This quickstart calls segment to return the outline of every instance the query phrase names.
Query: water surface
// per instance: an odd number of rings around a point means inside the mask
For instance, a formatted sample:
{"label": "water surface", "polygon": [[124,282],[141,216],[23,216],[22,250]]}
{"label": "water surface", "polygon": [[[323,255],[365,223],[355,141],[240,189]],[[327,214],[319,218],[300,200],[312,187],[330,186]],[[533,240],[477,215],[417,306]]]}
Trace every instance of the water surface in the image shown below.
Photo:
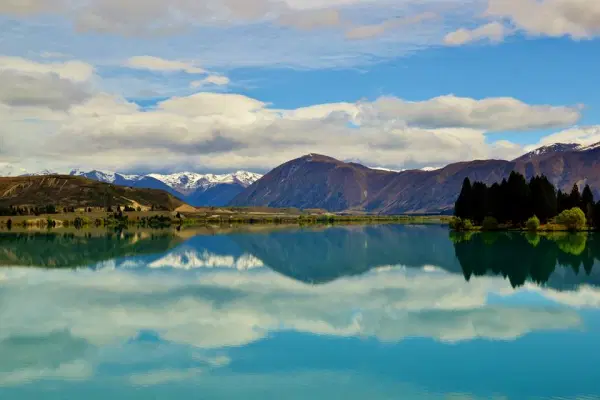
{"label": "water surface", "polygon": [[593,234],[555,234],[542,236],[508,233],[455,235],[442,226],[383,225],[220,233],[180,231],[89,233],[0,233],[0,399],[145,399],[150,398],[261,399],[600,399],[600,354],[597,350],[600,331],[600,236]]}

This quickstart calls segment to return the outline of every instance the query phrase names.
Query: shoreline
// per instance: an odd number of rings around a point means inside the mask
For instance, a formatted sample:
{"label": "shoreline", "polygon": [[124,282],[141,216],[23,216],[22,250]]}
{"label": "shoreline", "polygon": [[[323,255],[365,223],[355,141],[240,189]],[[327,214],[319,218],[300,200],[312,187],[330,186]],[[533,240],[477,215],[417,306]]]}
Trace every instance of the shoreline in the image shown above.
{"label": "shoreline", "polygon": [[124,212],[120,214],[101,212],[79,212],[71,213],[12,216],[0,216],[0,231],[11,231],[22,230],[27,231],[74,228],[85,230],[103,228],[147,228],[152,229],[239,225],[244,226],[262,225],[271,226],[289,225],[294,226],[328,225],[393,224],[448,224],[450,220],[448,216],[372,215],[307,214],[265,213],[258,212],[238,213],[223,209],[208,213],[204,212],[190,213],[148,211]]}

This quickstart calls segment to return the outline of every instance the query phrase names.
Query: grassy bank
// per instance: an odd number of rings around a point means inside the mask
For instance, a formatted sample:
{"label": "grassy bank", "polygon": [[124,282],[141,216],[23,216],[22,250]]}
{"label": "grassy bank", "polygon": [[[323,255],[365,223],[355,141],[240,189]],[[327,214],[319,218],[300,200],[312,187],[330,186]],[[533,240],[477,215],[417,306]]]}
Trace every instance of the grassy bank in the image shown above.
{"label": "grassy bank", "polygon": [[206,211],[182,213],[178,212],[140,211],[116,213],[98,212],[84,212],[49,214],[45,214],[37,216],[22,216],[0,217],[0,227],[7,228],[45,229],[50,228],[86,228],[123,227],[160,228],[175,226],[239,225],[297,225],[342,224],[372,224],[395,223],[418,224],[440,224],[448,223],[450,218],[442,216],[415,216],[399,215],[395,216],[361,215],[318,214],[292,212],[280,213],[254,211],[244,212],[232,209],[216,209]]}

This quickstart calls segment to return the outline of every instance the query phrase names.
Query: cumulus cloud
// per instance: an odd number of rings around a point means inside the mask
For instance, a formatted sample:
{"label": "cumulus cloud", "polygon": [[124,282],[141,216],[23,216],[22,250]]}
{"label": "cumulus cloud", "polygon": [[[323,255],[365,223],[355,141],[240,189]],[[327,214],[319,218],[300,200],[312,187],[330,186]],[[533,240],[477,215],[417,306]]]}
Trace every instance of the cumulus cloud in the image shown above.
{"label": "cumulus cloud", "polygon": [[153,71],[166,72],[185,72],[189,74],[204,74],[206,71],[193,63],[174,60],[167,60],[159,57],[147,56],[136,56],[130,58],[125,62],[125,66],[130,68]]}
{"label": "cumulus cloud", "polygon": [[75,104],[79,104],[91,97],[89,89],[86,85],[79,84],[70,80],[61,78],[56,73],[42,74],[24,74],[16,71],[8,70],[0,70],[0,103],[10,106],[19,107],[47,107],[54,110],[66,110]]}
{"label": "cumulus cloud", "polygon": [[496,22],[492,22],[471,30],[462,28],[446,35],[444,39],[444,43],[452,46],[463,45],[471,42],[483,40],[488,40],[492,42],[499,42],[503,41],[505,37],[511,33],[510,29],[506,28],[503,24]]}
{"label": "cumulus cloud", "polygon": [[39,107],[54,110],[68,110],[72,105],[82,103],[91,97],[90,81],[95,69],[89,64],[71,61],[62,63],[39,63],[16,57],[0,57],[0,104],[11,107]]}
{"label": "cumulus cloud", "polygon": [[62,79],[66,79],[76,82],[84,82],[91,79],[95,71],[94,67],[87,63],[79,61],[74,61],[47,63],[40,63],[19,57],[0,56],[0,71],[16,71],[25,74],[48,74],[53,73]]}
{"label": "cumulus cloud", "polygon": [[364,114],[371,118],[382,120],[398,119],[410,126],[416,126],[424,128],[470,128],[488,131],[519,130],[527,130],[553,128],[572,125],[580,119],[580,108],[543,105],[529,105],[513,98],[488,98],[479,100],[448,95],[419,102],[410,102],[392,97],[383,97],[371,104],[364,104],[363,109]]}
{"label": "cumulus cloud", "polygon": [[[12,143],[12,151],[28,140],[39,144],[33,153],[30,149],[26,158],[49,161],[49,167],[59,170],[80,167],[129,169],[135,167],[149,170],[180,168],[224,170],[234,168],[266,170],[291,159],[315,151],[342,159],[358,159],[370,165],[385,165],[391,168],[415,168],[477,158],[509,158],[519,156],[521,147],[506,141],[487,143],[486,132],[507,130],[520,131],[566,126],[579,120],[579,108],[541,105],[529,105],[512,98],[475,99],[446,96],[418,102],[411,102],[393,97],[384,97],[372,102],[318,104],[313,106],[286,110],[277,109],[262,101],[238,94],[201,92],[188,96],[174,97],[159,103],[151,109],[142,110],[135,104],[109,94],[99,94],[71,107],[67,112],[45,114],[36,109],[21,111],[18,115],[23,121],[33,118],[40,120],[35,130],[24,132],[11,107],[0,110],[0,115],[16,122],[3,126],[5,143]],[[69,148],[57,144],[69,142]]]}
{"label": "cumulus cloud", "polygon": [[476,41],[487,40],[494,42],[501,42],[508,36],[519,30],[530,36],[569,37],[577,40],[584,39],[590,39],[600,35],[600,2],[593,0],[488,0],[487,10],[483,13],[484,17],[493,21],[474,29],[461,28],[446,35],[444,42],[448,45],[461,45]]}
{"label": "cumulus cloud", "polygon": [[500,18],[509,20],[514,26],[532,35],[539,35],[556,37],[567,36],[577,39],[591,38],[600,34],[600,2],[592,0],[489,0],[486,16],[492,18]]}

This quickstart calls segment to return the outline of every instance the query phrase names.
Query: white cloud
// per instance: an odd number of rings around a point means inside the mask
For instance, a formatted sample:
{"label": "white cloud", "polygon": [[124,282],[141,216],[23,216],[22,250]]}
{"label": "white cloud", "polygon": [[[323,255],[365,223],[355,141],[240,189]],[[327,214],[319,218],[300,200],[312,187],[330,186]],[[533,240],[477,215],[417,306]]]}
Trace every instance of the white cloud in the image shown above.
{"label": "white cloud", "polygon": [[193,88],[198,88],[208,86],[226,86],[230,84],[230,80],[228,77],[219,75],[210,75],[203,79],[191,82],[190,86]]}
{"label": "white cloud", "polygon": [[492,21],[473,30],[464,28],[459,29],[446,35],[444,42],[448,45],[461,45],[475,41],[486,40],[493,42],[501,42],[508,36],[520,31],[530,36],[569,37],[577,40],[594,38],[600,35],[600,3],[596,0],[488,0],[487,10],[483,13],[483,17]]}
{"label": "white cloud", "polygon": [[[17,57],[0,57],[0,104],[10,107],[29,107],[35,113],[36,107],[54,110],[68,110],[72,105],[81,103],[91,97],[91,82],[94,72],[94,67],[86,63],[75,61],[48,63],[40,63]],[[37,118],[37,115],[32,115],[31,118]],[[44,115],[45,111],[41,111],[40,115]],[[19,116],[13,115],[12,119]]]}
{"label": "white cloud", "polygon": [[515,27],[531,35],[539,35],[556,37],[569,36],[575,39],[591,38],[600,34],[600,3],[596,0],[489,0],[489,5],[485,16],[491,18],[500,18],[509,20]]}
{"label": "white cloud", "polygon": [[124,65],[129,68],[164,72],[177,72],[181,71],[190,74],[205,74],[206,71],[193,63],[181,61],[163,59],[159,57],[147,56],[137,56],[129,58]]}
{"label": "white cloud", "polygon": [[591,126],[587,127],[575,127],[545,136],[537,143],[526,148],[527,152],[543,146],[558,143],[575,143],[587,146],[593,144],[600,143],[600,126]]}
{"label": "white cloud", "polygon": [[462,28],[446,35],[444,39],[444,43],[454,46],[461,45],[476,41],[484,40],[488,40],[492,42],[499,42],[503,41],[505,37],[511,33],[511,30],[507,28],[502,24],[497,22],[492,22],[472,30]]}
{"label": "white cloud", "polygon": [[[24,154],[20,167],[31,170],[31,163],[48,162],[47,168],[58,170],[82,167],[125,170],[134,168],[155,170],[159,168],[221,169],[244,168],[264,170],[308,153],[317,152],[343,159],[358,159],[370,165],[382,165],[393,169],[414,168],[479,158],[514,158],[522,152],[521,147],[506,141],[487,143],[486,132],[509,130],[520,131],[566,126],[578,121],[580,113],[579,108],[541,105],[529,105],[512,98],[475,99],[445,96],[418,102],[411,102],[393,97],[383,97],[373,102],[319,104],[296,109],[280,110],[256,99],[237,94],[200,92],[189,96],[173,97],[156,105],[153,109],[145,110],[121,98],[102,93],[59,112],[42,111],[39,107],[15,111],[15,107],[0,108],[0,116],[9,122],[2,127],[6,154]],[[35,128],[23,129],[23,124],[33,118],[37,120]],[[68,149],[60,144],[70,142]],[[33,150],[30,143],[38,143]]]}
{"label": "white cloud", "polygon": [[430,20],[437,19],[438,15],[432,12],[425,12],[411,17],[399,18],[388,20],[377,24],[363,25],[353,27],[346,32],[346,38],[352,40],[362,40],[376,38],[391,30],[407,26],[412,28],[415,25]]}
{"label": "white cloud", "polygon": [[88,81],[92,78],[95,71],[94,67],[87,63],[79,61],[74,61],[47,63],[40,63],[19,57],[0,56],[0,71],[15,71],[24,74],[55,74],[62,79],[70,80],[76,82],[84,82]]}
{"label": "white cloud", "polygon": [[26,74],[12,70],[4,70],[0,69],[0,103],[10,106],[17,107],[47,107],[54,110],[67,110],[74,104],[80,104],[91,96],[88,86],[59,77],[56,73],[38,74]]}
{"label": "white cloud", "polygon": [[397,119],[405,122],[410,126],[417,126],[425,128],[466,128],[481,129],[487,131],[522,130],[545,129],[572,125],[581,118],[580,107],[570,107],[542,105],[529,105],[511,97],[489,98],[479,100],[451,95],[447,95],[420,102],[408,102],[404,100],[392,97],[383,97],[374,102],[363,106],[363,113],[369,117],[381,120]]}

